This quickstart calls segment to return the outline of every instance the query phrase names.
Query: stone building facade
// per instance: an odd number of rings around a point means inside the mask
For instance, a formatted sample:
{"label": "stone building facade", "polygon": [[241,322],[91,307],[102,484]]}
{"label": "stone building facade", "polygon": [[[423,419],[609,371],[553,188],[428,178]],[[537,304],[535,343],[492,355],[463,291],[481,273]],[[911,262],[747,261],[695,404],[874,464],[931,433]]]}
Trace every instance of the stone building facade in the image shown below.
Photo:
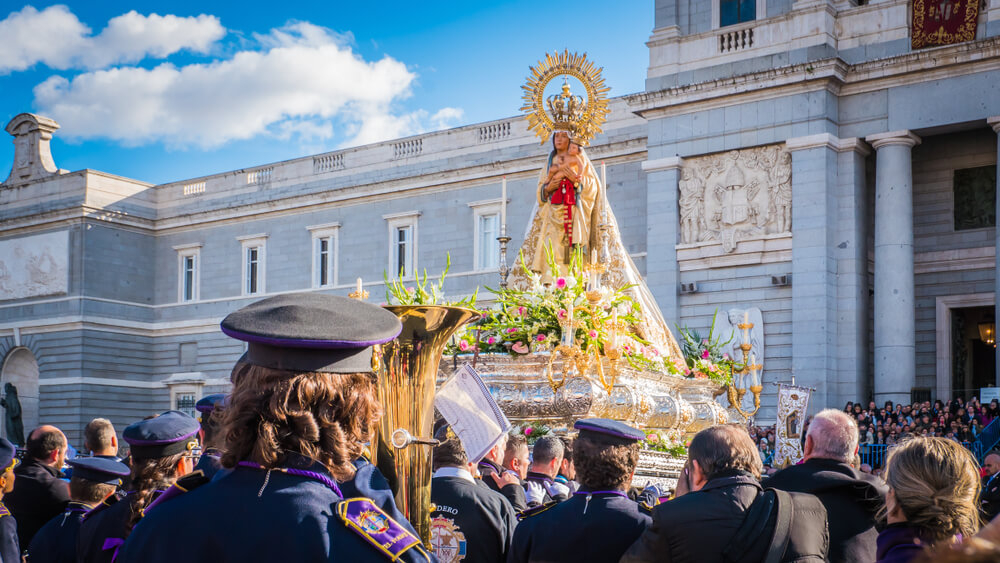
{"label": "stone building facade", "polygon": [[[716,312],[753,308],[761,310],[765,393],[761,418],[774,417],[775,382],[791,379],[814,388],[812,410],[860,399],[946,398],[983,385],[984,353],[972,329],[995,311],[997,133],[1000,128],[1000,0],[986,0],[980,7],[974,39],[950,45],[913,49],[908,0],[746,0],[734,21],[732,0],[657,0],[645,92],[614,98],[606,130],[588,148],[592,161],[607,164],[608,193],[627,247],[669,321],[705,330]],[[59,125],[42,117],[22,113],[6,126],[16,145],[13,170],[0,188],[0,383],[13,382],[19,390],[27,428],[42,420],[62,426],[77,445],[84,423],[101,414],[121,425],[168,406],[190,409],[199,396],[226,388],[229,369],[244,347],[217,331],[225,314],[263,296],[294,291],[351,292],[360,277],[376,302],[383,301],[382,273],[396,270],[440,272],[449,252],[453,266],[445,290],[456,297],[498,282],[495,243],[502,177],[508,178],[508,229],[518,249],[532,210],[536,177],[546,153],[517,117],[156,186],[91,170],[58,170],[47,143]]]}

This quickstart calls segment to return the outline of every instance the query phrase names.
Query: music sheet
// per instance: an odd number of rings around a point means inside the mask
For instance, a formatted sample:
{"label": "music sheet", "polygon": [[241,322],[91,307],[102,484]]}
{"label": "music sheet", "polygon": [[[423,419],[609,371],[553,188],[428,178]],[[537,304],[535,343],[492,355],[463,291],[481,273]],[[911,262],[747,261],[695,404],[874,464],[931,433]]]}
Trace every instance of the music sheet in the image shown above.
{"label": "music sheet", "polygon": [[510,424],[476,371],[467,362],[447,381],[438,390],[435,397],[435,405],[462,443],[470,462],[479,462],[510,428]]}

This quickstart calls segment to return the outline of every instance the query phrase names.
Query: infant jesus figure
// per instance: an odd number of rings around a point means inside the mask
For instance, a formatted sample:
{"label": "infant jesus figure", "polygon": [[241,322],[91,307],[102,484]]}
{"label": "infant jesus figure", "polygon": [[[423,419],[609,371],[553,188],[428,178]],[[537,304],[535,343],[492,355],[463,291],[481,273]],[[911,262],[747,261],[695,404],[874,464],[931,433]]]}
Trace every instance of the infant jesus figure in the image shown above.
{"label": "infant jesus figure", "polygon": [[563,245],[568,256],[574,243],[573,236],[573,208],[576,203],[576,188],[579,183],[583,162],[580,156],[580,145],[571,141],[566,154],[555,156],[549,169],[545,193],[549,196],[551,205],[563,205],[563,228],[564,232]]}

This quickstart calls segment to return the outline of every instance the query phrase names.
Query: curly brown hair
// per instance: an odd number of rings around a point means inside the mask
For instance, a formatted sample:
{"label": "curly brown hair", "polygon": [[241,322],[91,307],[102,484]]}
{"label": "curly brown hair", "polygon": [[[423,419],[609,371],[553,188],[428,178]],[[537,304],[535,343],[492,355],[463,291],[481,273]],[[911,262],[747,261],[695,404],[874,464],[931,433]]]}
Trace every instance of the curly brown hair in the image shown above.
{"label": "curly brown hair", "polygon": [[253,365],[240,370],[239,377],[233,377],[233,388],[229,403],[223,413],[222,428],[225,444],[222,464],[230,469],[246,459],[268,468],[279,467],[286,463],[289,454],[297,454],[322,462],[334,477],[340,480],[350,479],[354,474],[353,461],[362,454],[363,444],[371,440],[371,429],[383,412],[377,399],[372,373],[341,374],[285,371]]}
{"label": "curly brown hair", "polygon": [[577,479],[581,486],[592,491],[621,490],[627,486],[638,462],[640,447],[638,443],[624,444],[620,440],[598,433],[586,432],[580,434],[573,442],[573,459]]}
{"label": "curly brown hair", "polygon": [[963,446],[949,439],[929,437],[915,437],[904,442],[892,450],[888,457],[885,478],[908,524],[920,529],[923,533],[921,537],[932,544],[962,534],[964,538],[973,536],[980,528],[980,519],[977,503],[981,487],[977,464],[971,453]]}
{"label": "curly brown hair", "polygon": [[150,458],[133,458],[131,475],[132,491],[127,498],[130,504],[130,516],[128,524],[129,531],[142,519],[144,510],[152,501],[156,492],[161,491],[171,486],[176,479],[178,465],[182,458],[188,454],[186,451],[166,457]]}

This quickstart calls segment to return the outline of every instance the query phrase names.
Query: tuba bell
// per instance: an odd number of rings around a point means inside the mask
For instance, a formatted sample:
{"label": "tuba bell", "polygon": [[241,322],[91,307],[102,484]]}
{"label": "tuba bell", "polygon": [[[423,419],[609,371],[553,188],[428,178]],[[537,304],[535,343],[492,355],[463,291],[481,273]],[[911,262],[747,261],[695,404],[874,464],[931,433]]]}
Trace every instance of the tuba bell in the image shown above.
{"label": "tuba bell", "polygon": [[385,412],[379,424],[377,448],[371,448],[377,459],[373,461],[382,468],[392,482],[395,477],[395,500],[400,509],[414,527],[424,545],[431,550],[430,515],[432,511],[430,496],[432,470],[431,447],[438,442],[431,439],[434,414],[434,398],[438,367],[448,340],[463,325],[479,318],[480,314],[471,309],[449,306],[416,305],[412,306],[388,306],[384,307],[399,317],[403,327],[398,339],[382,345],[382,363],[378,377],[378,396]]}

